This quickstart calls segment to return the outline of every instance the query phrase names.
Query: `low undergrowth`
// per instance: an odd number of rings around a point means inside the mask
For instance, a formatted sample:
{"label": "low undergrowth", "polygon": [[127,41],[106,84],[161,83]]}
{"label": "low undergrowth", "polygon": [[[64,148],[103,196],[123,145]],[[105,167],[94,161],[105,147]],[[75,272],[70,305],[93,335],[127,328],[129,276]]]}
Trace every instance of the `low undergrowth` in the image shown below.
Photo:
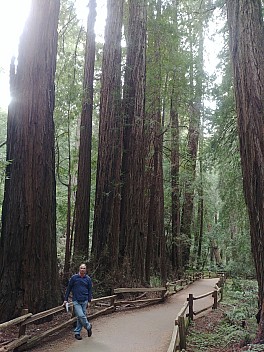
{"label": "low undergrowth", "polygon": [[264,345],[254,344],[254,339],[256,335],[257,327],[256,315],[257,311],[257,285],[256,281],[250,280],[242,280],[235,279],[226,281],[224,292],[224,298],[218,309],[209,313],[202,317],[195,320],[190,326],[187,341],[187,352],[217,352],[264,351]]}

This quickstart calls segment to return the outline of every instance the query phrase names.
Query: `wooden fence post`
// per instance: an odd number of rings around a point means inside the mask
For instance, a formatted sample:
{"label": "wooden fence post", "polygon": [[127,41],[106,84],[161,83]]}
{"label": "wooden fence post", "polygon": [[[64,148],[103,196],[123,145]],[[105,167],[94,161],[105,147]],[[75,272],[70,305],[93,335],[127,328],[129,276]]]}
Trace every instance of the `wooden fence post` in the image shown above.
{"label": "wooden fence post", "polygon": [[220,294],[221,295],[220,300],[221,302],[223,299],[223,297],[224,287],[221,287]]}
{"label": "wooden fence post", "polygon": [[[19,327],[19,332],[18,337],[22,337],[20,336],[25,335],[26,331],[27,324],[26,326],[26,324],[22,326],[21,327],[21,323]],[[28,314],[28,309],[26,308],[27,309],[22,309],[21,316]],[[18,351],[18,348],[14,348],[13,352],[14,350],[14,352]]]}
{"label": "wooden fence post", "polygon": [[110,302],[110,306],[113,306],[116,311],[116,304],[115,306],[116,296],[115,296],[111,298]]}
{"label": "wooden fence post", "polygon": [[188,297],[189,305],[189,319],[193,321],[194,317],[193,304],[193,300],[194,302],[193,298],[193,294],[189,294],[189,299]]}
{"label": "wooden fence post", "polygon": [[179,316],[178,319],[179,334],[180,340],[180,350],[185,349],[186,349],[186,333],[184,317],[183,316]]}
{"label": "wooden fence post", "polygon": [[212,295],[212,296],[214,299],[214,301],[212,309],[217,309],[217,290],[215,290]]}
{"label": "wooden fence post", "polygon": [[[19,337],[23,335],[25,335],[26,329],[26,324],[22,326],[20,325],[19,330],[19,334],[18,338]],[[21,313],[21,317],[22,316],[26,314],[28,314],[28,309],[23,309]]]}

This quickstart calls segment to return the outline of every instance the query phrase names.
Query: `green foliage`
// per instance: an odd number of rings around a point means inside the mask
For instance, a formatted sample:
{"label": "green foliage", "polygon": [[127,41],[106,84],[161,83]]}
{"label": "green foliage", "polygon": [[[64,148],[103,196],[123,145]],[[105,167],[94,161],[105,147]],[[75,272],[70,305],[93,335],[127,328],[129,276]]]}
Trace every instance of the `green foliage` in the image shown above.
{"label": "green foliage", "polygon": [[[56,159],[57,181],[57,229],[59,245],[64,247],[64,238],[68,213],[70,207],[71,221],[73,218],[74,210],[75,194],[77,183],[78,154],[79,148],[80,118],[82,106],[83,88],[83,80],[85,53],[86,34],[77,17],[75,6],[75,1],[69,0],[62,0],[61,7],[59,25],[58,57],[57,61],[56,80],[56,103],[54,115],[56,132]],[[92,144],[93,148],[92,161],[91,209],[93,212],[93,205],[95,186],[96,171],[98,122],[96,116],[98,112],[96,108],[99,100],[98,96],[99,92],[99,83],[95,79],[95,110],[93,122],[93,135]],[[98,48],[96,60],[95,75],[99,76],[102,45],[98,43]],[[63,254],[63,249],[59,249],[59,253]],[[68,190],[71,195],[68,197]]]}
{"label": "green foliage", "polygon": [[[255,336],[257,325],[255,317],[257,310],[257,285],[256,281],[250,280],[242,280],[235,279],[231,280],[227,280],[224,292],[224,299],[219,308],[224,312],[223,318],[214,326],[210,319],[208,325],[202,329],[207,331],[195,331],[195,322],[193,323],[188,336],[187,346],[192,348],[192,352],[201,352],[210,351],[210,349],[217,348],[220,350],[235,343],[243,345],[250,343]],[[245,327],[242,326],[242,322],[245,322]],[[253,349],[255,351],[260,351],[260,349]],[[254,345],[258,348],[260,346]]]}
{"label": "green foliage", "polygon": [[225,322],[223,322],[212,331],[201,332],[197,332],[193,331],[190,335],[188,341],[187,346],[192,347],[192,352],[208,352],[210,347],[214,346],[217,347],[221,346],[219,350],[225,346],[234,342],[241,338],[241,330],[236,327],[229,324]]}
{"label": "green foliage", "polygon": [[232,281],[227,281],[226,292],[225,294],[227,303],[232,308],[225,314],[230,323],[235,324],[240,324],[242,320],[247,320],[253,318],[255,319],[255,315],[257,310],[257,298],[258,290],[256,281],[236,279],[232,279]]}
{"label": "green foliage", "polygon": [[[211,220],[211,231],[207,232],[203,249],[208,248],[207,245],[210,240],[214,240],[221,252],[222,258],[222,263],[226,269],[234,275],[245,277],[253,277],[255,274],[251,251],[248,216],[244,198],[241,167],[240,162],[239,144],[234,100],[231,65],[229,58],[229,51],[226,45],[218,57],[220,63],[218,69],[219,74],[221,74],[222,79],[221,83],[215,84],[211,91],[211,96],[216,100],[216,111],[212,114],[207,114],[207,126],[210,134],[205,145],[205,151],[206,167],[213,183],[213,191],[211,201],[211,207],[206,208],[210,211],[210,217],[214,211],[214,221]],[[227,29],[224,25],[218,34],[222,36],[223,42],[227,42],[228,38]]]}
{"label": "green foliage", "polygon": [[85,33],[76,15],[75,2],[71,0],[62,0],[61,5],[58,32],[58,42],[57,65],[55,82],[56,90],[56,102],[54,114],[56,146],[56,165],[57,185],[56,189],[57,205],[57,229],[58,257],[61,262],[64,256],[66,231],[72,230],[67,227],[67,220],[69,216],[72,223],[74,208],[74,193],[76,186],[76,182],[78,155],[78,143],[77,139],[78,133],[78,126],[81,109],[84,57]]}
{"label": "green foliage", "polygon": [[162,286],[161,282],[161,278],[157,276],[151,276],[150,279],[150,286],[153,287],[160,287]]}

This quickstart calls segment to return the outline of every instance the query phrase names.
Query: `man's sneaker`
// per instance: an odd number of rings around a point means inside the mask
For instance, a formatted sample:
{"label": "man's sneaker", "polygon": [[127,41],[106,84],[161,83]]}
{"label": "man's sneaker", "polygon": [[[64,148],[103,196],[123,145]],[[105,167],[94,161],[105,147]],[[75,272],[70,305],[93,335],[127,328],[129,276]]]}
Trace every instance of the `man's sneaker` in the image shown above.
{"label": "man's sneaker", "polygon": [[76,334],[75,337],[77,340],[82,340],[82,337],[78,334]]}
{"label": "man's sneaker", "polygon": [[91,337],[92,335],[92,326],[90,323],[90,327],[87,331],[88,333],[88,337]]}

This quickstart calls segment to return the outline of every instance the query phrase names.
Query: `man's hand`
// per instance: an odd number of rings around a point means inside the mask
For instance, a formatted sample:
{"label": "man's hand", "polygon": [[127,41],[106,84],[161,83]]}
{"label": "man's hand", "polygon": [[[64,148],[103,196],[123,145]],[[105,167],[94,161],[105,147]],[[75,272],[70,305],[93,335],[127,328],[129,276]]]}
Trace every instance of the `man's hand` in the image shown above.
{"label": "man's hand", "polygon": [[67,305],[65,304],[69,302],[65,301],[63,302],[63,306]]}

